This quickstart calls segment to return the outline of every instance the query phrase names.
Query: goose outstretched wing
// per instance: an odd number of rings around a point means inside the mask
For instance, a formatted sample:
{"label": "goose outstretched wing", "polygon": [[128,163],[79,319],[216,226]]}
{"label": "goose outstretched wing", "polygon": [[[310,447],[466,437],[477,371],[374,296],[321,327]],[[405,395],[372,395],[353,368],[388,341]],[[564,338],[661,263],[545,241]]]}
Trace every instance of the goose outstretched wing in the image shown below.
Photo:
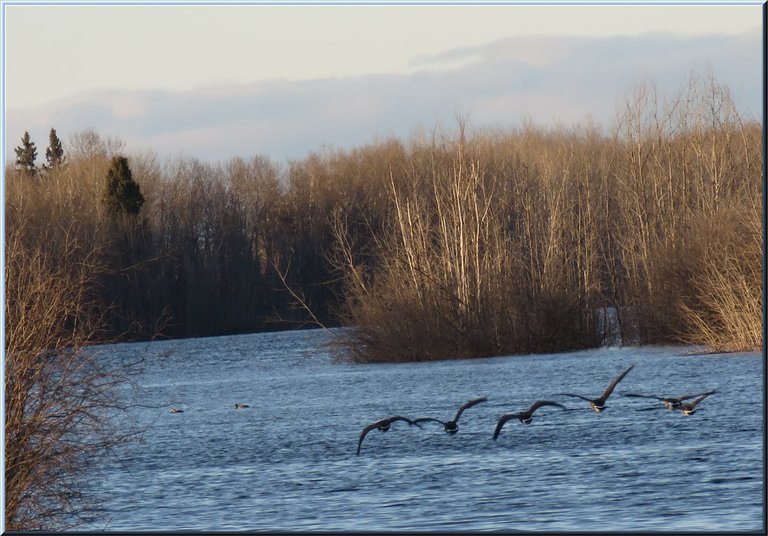
{"label": "goose outstretched wing", "polygon": [[423,417],[425,418],[418,418],[413,420],[413,424],[417,425],[422,422],[436,422],[445,425],[445,422],[435,418],[427,417]]}
{"label": "goose outstretched wing", "polygon": [[662,397],[654,395],[648,395],[633,393],[621,393],[622,396],[628,397],[649,398],[650,398],[662,401],[664,400],[664,397]]}
{"label": "goose outstretched wing", "polygon": [[520,413],[514,413],[510,414],[506,414],[501,416],[496,426],[493,436],[493,440],[496,440],[499,435],[501,430],[505,423],[511,419],[519,418],[523,415]]}
{"label": "goose outstretched wing", "polygon": [[610,395],[618,383],[634,368],[634,364],[633,364],[623,372],[607,387],[602,396],[605,401]]}
{"label": "goose outstretched wing", "polygon": [[696,407],[699,403],[705,399],[713,393],[704,393],[689,404],[688,405],[691,409]]}
{"label": "goose outstretched wing", "polygon": [[362,442],[364,438],[368,433],[370,431],[376,428],[380,425],[384,423],[387,419],[375,422],[366,426],[361,433],[359,439],[357,449],[357,455],[359,455],[360,450]]}
{"label": "goose outstretched wing", "polygon": [[454,422],[458,422],[459,419],[464,410],[469,408],[477,404],[487,401],[487,398],[483,397],[481,398],[474,399],[467,402],[459,408],[454,419],[453,418]]}
{"label": "goose outstretched wing", "polygon": [[719,391],[717,390],[719,389],[715,389],[710,391],[692,394],[686,394],[678,398],[678,400],[682,401],[706,395],[707,396],[711,395]]}
{"label": "goose outstretched wing", "polygon": [[402,421],[406,422],[410,425],[414,425],[414,421],[408,418],[400,416],[394,416],[387,419],[390,423],[397,421]]}
{"label": "goose outstretched wing", "polygon": [[539,408],[543,406],[553,406],[558,407],[562,409],[567,409],[565,406],[559,403],[547,400],[538,400],[532,404],[530,408],[525,412],[530,415],[531,415]]}
{"label": "goose outstretched wing", "polygon": [[399,416],[395,416],[380,420],[366,426],[361,433],[359,439],[357,449],[357,455],[359,455],[360,450],[362,442],[364,438],[368,433],[370,431],[381,426],[397,421],[404,421],[411,425],[415,422],[405,417]]}
{"label": "goose outstretched wing", "polygon": [[583,400],[590,402],[592,401],[592,399],[585,397],[581,395],[569,393],[557,393],[558,396],[568,396],[582,399]]}

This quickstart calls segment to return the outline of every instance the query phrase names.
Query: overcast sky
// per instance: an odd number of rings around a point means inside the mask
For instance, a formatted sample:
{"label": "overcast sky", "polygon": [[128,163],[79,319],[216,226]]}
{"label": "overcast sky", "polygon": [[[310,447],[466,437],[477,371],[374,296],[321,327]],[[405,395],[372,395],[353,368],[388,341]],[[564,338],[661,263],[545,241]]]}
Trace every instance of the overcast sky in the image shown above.
{"label": "overcast sky", "polygon": [[639,81],[652,80],[664,92],[681,88],[691,71],[711,71],[731,88],[743,114],[758,120],[762,113],[762,65],[761,4],[747,5],[578,5],[413,6],[379,5],[312,6],[220,5],[143,6],[139,5],[4,5],[4,72],[5,156],[10,163],[26,129],[37,144],[40,164],[51,126],[66,143],[71,135],[88,129],[124,140],[128,152],[152,150],[162,157],[193,156],[207,161],[264,154],[278,161],[301,157],[324,146],[348,148],[392,135],[406,139],[417,127],[449,126],[457,112],[469,115],[471,126],[512,126],[527,118],[541,124],[577,122],[589,117],[603,124],[611,123],[616,105]]}

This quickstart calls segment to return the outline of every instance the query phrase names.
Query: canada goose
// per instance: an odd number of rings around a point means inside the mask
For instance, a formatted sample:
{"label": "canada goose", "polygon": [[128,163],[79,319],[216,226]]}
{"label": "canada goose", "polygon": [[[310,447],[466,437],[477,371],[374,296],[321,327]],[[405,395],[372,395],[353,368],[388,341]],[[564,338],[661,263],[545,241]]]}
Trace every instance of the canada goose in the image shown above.
{"label": "canada goose", "polygon": [[183,413],[183,410],[176,408],[172,408],[170,411],[170,413]]}
{"label": "canada goose", "polygon": [[621,396],[631,397],[648,398],[659,399],[668,410],[677,410],[681,408],[683,401],[705,395],[711,395],[718,391],[718,388],[710,391],[696,394],[686,394],[679,397],[662,397],[654,395],[647,395],[632,393],[625,393]]}
{"label": "canada goose", "polygon": [[477,404],[487,401],[487,397],[480,398],[471,400],[460,407],[455,415],[454,419],[446,422],[438,419],[428,417],[415,419],[414,424],[430,421],[437,422],[443,425],[446,432],[452,435],[458,433],[458,421],[464,410]]}
{"label": "canada goose", "polygon": [[357,448],[357,455],[359,455],[362,442],[367,433],[373,429],[377,429],[382,432],[388,432],[392,423],[398,421],[404,421],[411,425],[415,424],[415,422],[405,417],[399,416],[394,416],[392,417],[380,420],[369,425],[364,428],[360,435]]}
{"label": "canada goose", "polygon": [[544,400],[540,400],[533,403],[526,411],[503,415],[499,420],[493,435],[493,439],[496,440],[502,428],[507,421],[515,418],[519,419],[521,423],[528,425],[532,422],[533,414],[537,409],[543,406],[554,406],[559,407],[565,410],[568,409],[563,405],[555,402]]}
{"label": "canada goose", "polygon": [[557,393],[560,395],[569,396],[583,399],[589,402],[592,409],[597,413],[599,413],[605,409],[606,401],[618,383],[633,369],[634,365],[632,365],[623,372],[610,384],[599,398],[594,399],[590,399],[580,395],[567,393]]}
{"label": "canada goose", "polygon": [[682,403],[679,409],[686,417],[695,413],[695,407],[702,401],[716,391],[711,392],[702,394],[691,403]]}
{"label": "canada goose", "polygon": [[235,403],[235,406],[234,404],[235,409],[242,409],[251,407],[247,404],[243,403]]}

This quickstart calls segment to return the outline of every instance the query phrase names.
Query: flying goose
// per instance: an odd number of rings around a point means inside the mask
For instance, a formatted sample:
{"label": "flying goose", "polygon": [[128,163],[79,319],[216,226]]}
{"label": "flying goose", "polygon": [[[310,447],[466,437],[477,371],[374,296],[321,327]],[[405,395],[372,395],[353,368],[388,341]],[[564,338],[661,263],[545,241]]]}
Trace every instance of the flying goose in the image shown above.
{"label": "flying goose", "polygon": [[538,400],[531,405],[526,411],[503,415],[499,420],[493,435],[493,439],[496,440],[499,435],[502,428],[508,420],[517,418],[522,423],[527,425],[531,423],[533,418],[533,413],[539,408],[543,406],[555,406],[563,409],[567,409],[564,405],[554,402],[546,400]]}
{"label": "flying goose", "polygon": [[557,393],[560,395],[569,396],[583,399],[589,402],[591,408],[597,413],[599,413],[605,409],[606,401],[618,383],[633,369],[634,365],[632,365],[623,372],[610,384],[599,398],[591,399],[580,395],[567,393]]}
{"label": "flying goose", "polygon": [[686,417],[695,413],[695,408],[699,403],[712,394],[717,391],[713,391],[711,392],[702,394],[692,402],[688,403],[682,403],[679,409]]}
{"label": "flying goose", "polygon": [[413,424],[430,421],[437,422],[443,425],[446,432],[450,434],[456,434],[458,431],[458,421],[464,410],[477,404],[487,401],[487,398],[483,397],[483,398],[474,399],[467,402],[459,408],[453,420],[447,421],[447,422],[437,419],[429,417],[415,419]]}
{"label": "flying goose", "polygon": [[718,391],[718,388],[710,391],[694,394],[686,394],[679,397],[662,397],[654,395],[647,395],[632,393],[623,393],[622,396],[630,397],[649,398],[660,400],[668,410],[679,410],[683,404],[683,401],[704,395],[708,396]]}
{"label": "flying goose", "polygon": [[362,442],[367,433],[373,429],[377,429],[382,432],[388,432],[392,423],[398,421],[404,421],[411,425],[415,424],[415,422],[405,417],[399,416],[394,416],[392,417],[386,418],[370,424],[364,428],[360,435],[357,448],[357,455],[359,455]]}

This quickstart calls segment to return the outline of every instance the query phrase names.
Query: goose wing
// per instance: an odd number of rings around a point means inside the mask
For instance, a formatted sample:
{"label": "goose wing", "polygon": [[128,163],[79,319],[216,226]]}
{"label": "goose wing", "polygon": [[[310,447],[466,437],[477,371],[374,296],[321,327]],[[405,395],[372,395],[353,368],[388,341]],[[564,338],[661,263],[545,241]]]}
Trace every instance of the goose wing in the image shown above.
{"label": "goose wing", "polygon": [[704,393],[689,404],[688,405],[691,409],[694,408],[702,401],[712,394],[713,393]]}
{"label": "goose wing", "polygon": [[648,395],[632,393],[622,393],[621,392],[622,396],[629,397],[650,398],[656,399],[662,401],[664,400],[664,398],[659,396],[653,395]]}
{"label": "goose wing", "polygon": [[390,424],[396,421],[405,421],[410,425],[417,424],[412,420],[402,416],[395,416],[388,418],[377,421],[365,427],[361,433],[358,443],[357,452],[358,456],[359,454],[362,442],[364,438],[368,432],[385,424]]}
{"label": "goose wing", "polygon": [[686,394],[678,398],[678,400],[682,401],[706,395],[708,396],[715,393],[719,390],[715,389],[710,391],[700,393],[690,394]]}
{"label": "goose wing", "polygon": [[539,408],[543,406],[553,406],[558,407],[564,409],[568,409],[563,405],[553,401],[545,400],[538,400],[532,404],[532,406],[528,409],[526,413],[532,414]]}
{"label": "goose wing", "polygon": [[402,421],[406,422],[410,425],[412,425],[416,422],[408,418],[401,416],[394,416],[387,419],[390,423],[397,421]]}
{"label": "goose wing", "polygon": [[590,402],[592,401],[592,399],[585,397],[581,395],[568,393],[557,393],[558,396],[568,396],[582,399],[583,400]]}
{"label": "goose wing", "polygon": [[423,418],[418,418],[413,420],[412,422],[418,426],[419,423],[424,422],[436,422],[445,425],[445,422],[435,418],[425,417]]}
{"label": "goose wing", "polygon": [[366,426],[361,433],[359,439],[357,449],[357,455],[359,455],[360,450],[362,442],[364,438],[368,433],[370,431],[376,428],[380,425],[384,423],[388,419],[384,419],[373,423]]}
{"label": "goose wing", "polygon": [[496,440],[499,435],[501,430],[504,425],[508,420],[516,418],[520,418],[521,414],[519,413],[514,413],[512,414],[508,414],[502,415],[497,424],[493,436],[493,440]]}
{"label": "goose wing", "polygon": [[618,383],[634,368],[634,364],[633,364],[623,372],[607,387],[602,396],[604,400],[608,398]]}
{"label": "goose wing", "polygon": [[464,410],[469,408],[477,404],[487,401],[487,398],[484,397],[480,398],[474,399],[467,402],[459,408],[454,419],[454,422],[457,422]]}

